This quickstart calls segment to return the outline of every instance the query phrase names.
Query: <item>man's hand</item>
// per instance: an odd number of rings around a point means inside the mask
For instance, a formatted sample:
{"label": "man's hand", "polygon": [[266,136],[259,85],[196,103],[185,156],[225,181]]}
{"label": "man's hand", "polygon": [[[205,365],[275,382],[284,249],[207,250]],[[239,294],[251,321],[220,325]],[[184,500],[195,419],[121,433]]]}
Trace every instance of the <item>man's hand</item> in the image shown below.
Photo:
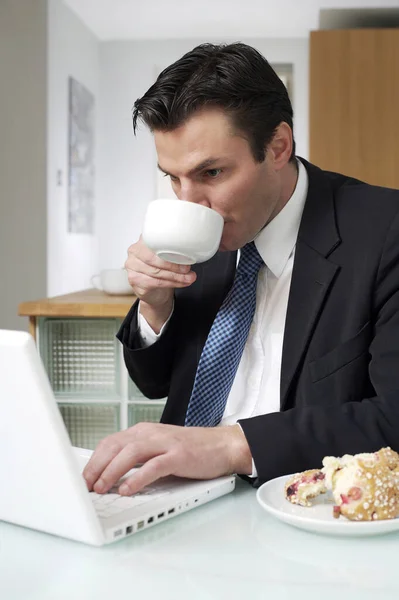
{"label": "man's hand", "polygon": [[182,427],[162,424],[140,423],[128,429],[109,436],[100,442],[83,472],[89,490],[104,494],[124,475],[135,466],[142,464],[140,468],[123,482],[118,491],[123,495],[131,495],[160,478],[169,475],[197,479],[210,479],[233,473],[248,474],[252,473],[252,459],[247,441],[239,425],[210,428],[196,427]]}
{"label": "man's hand", "polygon": [[128,258],[125,264],[129,282],[140,301],[140,311],[154,331],[158,333],[172,311],[174,289],[188,287],[196,280],[196,276],[189,265],[178,265],[161,259],[146,246],[141,238],[138,242],[128,248]]}

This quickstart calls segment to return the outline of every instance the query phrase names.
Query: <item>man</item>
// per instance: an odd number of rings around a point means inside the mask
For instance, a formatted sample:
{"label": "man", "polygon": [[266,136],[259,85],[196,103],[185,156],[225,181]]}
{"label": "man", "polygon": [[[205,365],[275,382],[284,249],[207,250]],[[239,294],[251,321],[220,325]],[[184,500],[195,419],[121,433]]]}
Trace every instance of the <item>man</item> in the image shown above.
{"label": "man", "polygon": [[[104,493],[135,464],[144,464],[118,491],[128,495],[166,474],[197,478],[211,478],[231,472],[252,477],[256,484],[277,476],[319,466],[324,455],[374,451],[387,444],[399,451],[399,192],[369,185],[338,174],[325,172],[295,156],[291,105],[285,88],[263,56],[245,44],[218,45],[202,44],[166,69],[145,95],[134,104],[134,128],[139,117],[153,130],[160,168],[170,177],[177,198],[210,206],[225,218],[220,251],[208,262],[191,268],[160,261],[140,240],[129,248],[126,266],[131,284],[139,299],[126,318],[119,333],[129,374],[147,397],[156,398],[168,397],[161,424],[143,423],[108,437],[101,442],[84,472],[89,489]],[[230,308],[238,288],[240,263],[249,247],[261,259],[255,273],[256,312],[248,313],[247,300]],[[237,365],[224,353],[234,341],[224,340],[226,329],[223,319],[240,309],[238,326],[249,319],[243,348],[238,351]],[[210,349],[216,336],[226,346],[213,356]],[[217,364],[217,375],[210,380],[203,364]],[[225,399],[221,391],[227,374],[233,371]],[[214,403],[220,413],[216,422],[207,418]],[[236,273],[237,249],[241,254]],[[201,377],[209,386],[201,388]]]}

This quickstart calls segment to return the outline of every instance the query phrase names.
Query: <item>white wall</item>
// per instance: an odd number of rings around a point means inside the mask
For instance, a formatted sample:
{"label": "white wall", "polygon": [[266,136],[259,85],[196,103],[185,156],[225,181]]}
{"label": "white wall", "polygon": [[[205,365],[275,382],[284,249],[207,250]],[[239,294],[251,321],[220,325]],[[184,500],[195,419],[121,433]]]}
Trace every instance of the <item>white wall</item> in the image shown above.
{"label": "white wall", "polygon": [[[122,266],[125,260],[127,247],[138,239],[147,203],[155,197],[156,183],[156,156],[152,137],[145,128],[141,127],[136,138],[133,138],[131,112],[134,101],[145,93],[155,79],[157,72],[203,41],[191,40],[103,42],[100,47],[100,95],[101,99],[100,130],[98,217],[99,249],[99,262],[101,268]],[[295,123],[294,127],[298,156],[308,157],[308,39],[302,39],[239,40],[257,47],[271,63],[293,63],[293,99]],[[226,40],[206,40],[216,42]]]}
{"label": "white wall", "polygon": [[[132,130],[131,112],[134,100],[143,94],[154,81],[158,72],[202,40],[136,41],[100,42],[61,0],[35,0],[22,4],[9,0],[1,0],[0,5],[0,78],[2,90],[0,97],[0,136],[7,142],[0,145],[0,327],[26,327],[26,320],[16,317],[18,304],[23,301],[61,294],[90,287],[90,278],[99,268],[118,267],[124,264],[127,247],[139,237],[146,205],[156,195],[156,157],[151,134],[142,126],[135,139]],[[96,234],[72,234],[67,232],[68,122],[68,78],[71,74],[94,94],[96,101]],[[299,154],[307,157],[308,43],[305,39],[281,40],[243,40],[257,47],[273,63],[294,63],[294,88],[295,132]],[[62,183],[57,186],[57,171],[61,171]]]}
{"label": "white wall", "polygon": [[[52,296],[90,287],[90,278],[98,269],[98,243],[97,222],[94,235],[88,234],[68,233],[68,77],[72,76],[85,86],[95,96],[95,146],[96,154],[98,149],[99,109],[101,99],[99,95],[99,43],[97,39],[78,18],[61,0],[48,0],[49,5],[48,24],[48,215],[47,294]],[[57,186],[57,170],[61,170],[62,184]],[[95,198],[98,198],[98,171],[96,167],[96,189]]]}
{"label": "white wall", "polygon": [[33,0],[24,4],[13,0],[1,0],[0,5],[0,229],[0,328],[13,329],[27,329],[28,319],[16,316],[20,302],[44,297],[46,293],[46,229],[47,225],[46,204],[46,58],[47,37],[46,33],[47,21],[46,0]]}

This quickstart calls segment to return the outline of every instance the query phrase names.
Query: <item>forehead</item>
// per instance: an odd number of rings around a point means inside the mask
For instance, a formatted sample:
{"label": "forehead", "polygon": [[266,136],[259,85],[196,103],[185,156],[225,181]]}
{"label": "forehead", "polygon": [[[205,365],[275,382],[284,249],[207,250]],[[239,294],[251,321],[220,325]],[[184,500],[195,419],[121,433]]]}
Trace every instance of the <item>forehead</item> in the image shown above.
{"label": "forehead", "polygon": [[154,137],[159,163],[162,169],[173,172],[176,167],[187,169],[192,168],[211,157],[231,160],[249,149],[247,141],[235,131],[229,117],[221,109],[206,109],[194,114],[182,125],[172,131],[154,131]]}

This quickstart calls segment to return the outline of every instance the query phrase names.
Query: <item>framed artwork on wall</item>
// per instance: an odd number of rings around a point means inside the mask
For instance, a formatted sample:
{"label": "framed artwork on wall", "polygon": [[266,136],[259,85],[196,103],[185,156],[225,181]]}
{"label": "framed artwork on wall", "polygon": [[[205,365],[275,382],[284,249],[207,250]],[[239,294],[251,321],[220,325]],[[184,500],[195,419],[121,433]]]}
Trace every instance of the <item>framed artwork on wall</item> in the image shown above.
{"label": "framed artwork on wall", "polygon": [[94,100],[94,96],[87,88],[70,76],[68,86],[69,128],[68,151],[68,233],[94,234]]}

